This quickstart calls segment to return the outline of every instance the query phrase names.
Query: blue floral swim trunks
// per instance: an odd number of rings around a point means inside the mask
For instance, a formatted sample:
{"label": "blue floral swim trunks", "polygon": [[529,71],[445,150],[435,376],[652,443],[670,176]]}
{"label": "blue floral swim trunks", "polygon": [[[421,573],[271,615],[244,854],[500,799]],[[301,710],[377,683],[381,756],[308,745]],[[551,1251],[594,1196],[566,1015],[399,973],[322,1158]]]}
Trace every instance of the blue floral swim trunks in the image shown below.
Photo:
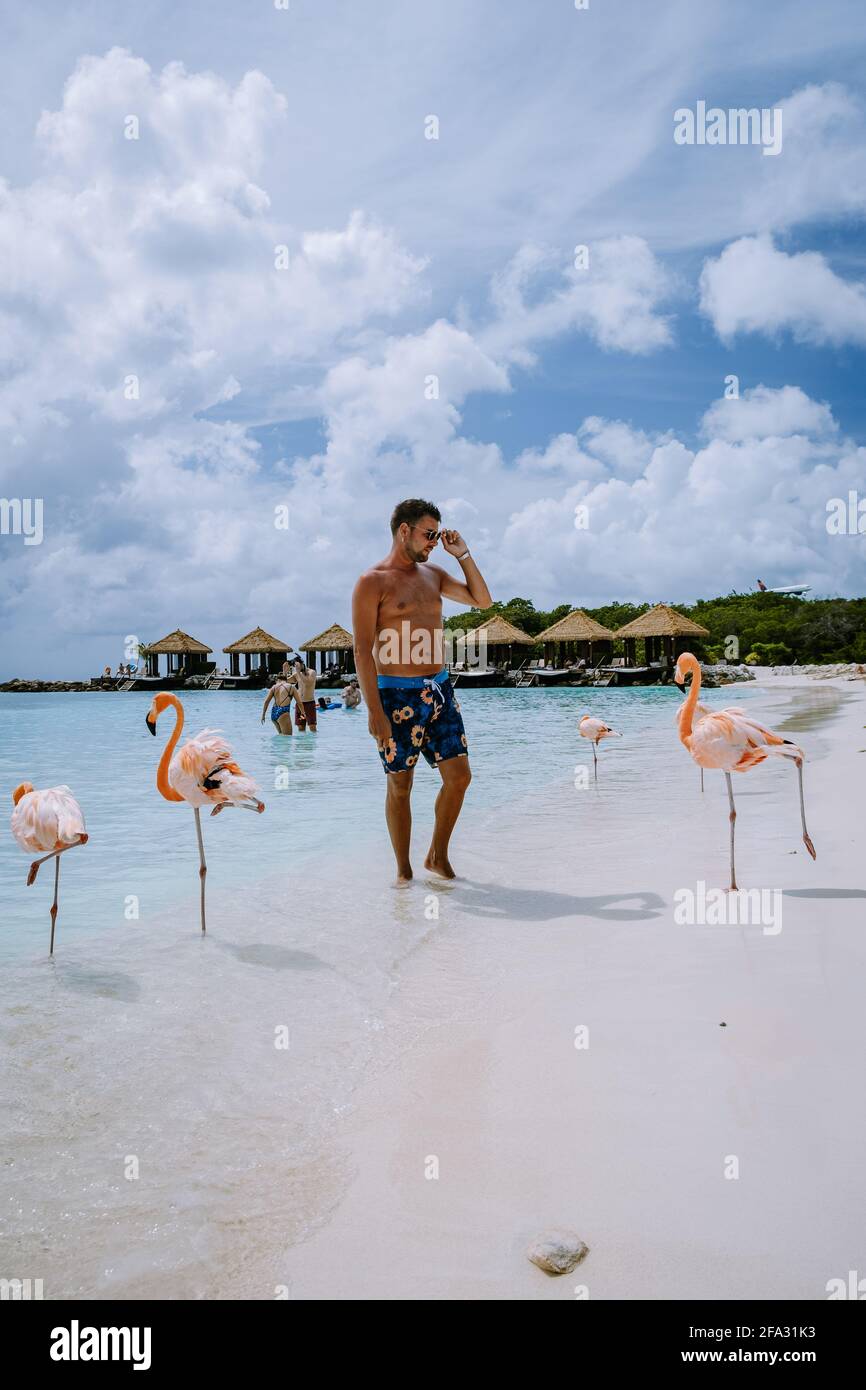
{"label": "blue floral swim trunks", "polygon": [[456,699],[447,671],[443,669],[437,676],[429,679],[379,676],[379,694],[384,711],[391,724],[392,734],[385,749],[379,750],[385,772],[394,773],[412,769],[421,753],[431,767],[458,756],[468,756],[467,741],[459,704]]}

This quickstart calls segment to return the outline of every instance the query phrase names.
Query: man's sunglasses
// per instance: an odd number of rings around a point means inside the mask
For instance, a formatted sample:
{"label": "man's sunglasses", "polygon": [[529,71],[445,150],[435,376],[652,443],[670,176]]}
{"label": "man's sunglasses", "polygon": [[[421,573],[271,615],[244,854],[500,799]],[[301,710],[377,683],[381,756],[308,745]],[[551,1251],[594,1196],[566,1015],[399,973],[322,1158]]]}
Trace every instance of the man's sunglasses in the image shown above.
{"label": "man's sunglasses", "polygon": [[415,530],[420,530],[425,536],[427,540],[431,542],[436,541],[440,538],[442,532],[438,530],[436,531],[421,528],[415,525],[410,525],[410,529]]}

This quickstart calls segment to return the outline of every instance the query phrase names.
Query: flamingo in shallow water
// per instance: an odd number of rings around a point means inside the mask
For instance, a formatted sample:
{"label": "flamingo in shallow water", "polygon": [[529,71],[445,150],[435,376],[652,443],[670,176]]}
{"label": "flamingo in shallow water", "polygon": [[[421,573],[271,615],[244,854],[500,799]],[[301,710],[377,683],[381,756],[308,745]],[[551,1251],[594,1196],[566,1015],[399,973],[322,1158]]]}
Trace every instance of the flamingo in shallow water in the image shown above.
{"label": "flamingo in shallow water", "polygon": [[88,841],[82,809],[67,785],[35,791],[29,782],[22,782],[12,793],[14,808],[11,819],[11,829],[18,844],[27,853],[48,852],[32,862],[26,882],[28,886],[35,881],[40,865],[50,858],[55,858],[55,878],[54,899],[50,911],[51,921],[50,954],[53,954],[56,919],[58,910],[60,855],[75,846],[84,844]]}
{"label": "flamingo in shallow water", "polygon": [[581,736],[592,741],[594,764],[594,775],[597,780],[597,747],[599,742],[609,736],[621,737],[622,735],[608,726],[603,721],[588,714],[584,714],[579,721],[579,732]]}
{"label": "flamingo in shallow water", "polygon": [[679,738],[701,768],[718,768],[724,772],[729,796],[731,889],[737,891],[734,851],[736,812],[730,775],[732,771],[745,772],[770,756],[779,756],[792,759],[798,768],[801,817],[804,845],[812,858],[816,859],[816,852],[806,826],[802,772],[804,753],[800,747],[755,722],[741,709],[733,707],[705,713],[695,720],[701,683],[701,667],[693,653],[683,653],[678,659],[674,676],[675,683],[682,689],[687,675],[692,677],[687,697],[678,715]]}
{"label": "flamingo in shallow water", "polygon": [[232,751],[218,730],[206,729],[187,741],[174,753],[185,721],[181,701],[171,693],[159,692],[154,698],[146,718],[147,727],[155,737],[158,715],[169,706],[175,710],[176,720],[172,734],[163,752],[157,772],[157,788],[166,801],[185,802],[193,806],[200,859],[200,897],[201,929],[205,933],[205,880],[207,872],[200,821],[200,807],[210,805],[212,817],[231,806],[263,812],[265,808],[260,798],[258,785],[234,762]]}

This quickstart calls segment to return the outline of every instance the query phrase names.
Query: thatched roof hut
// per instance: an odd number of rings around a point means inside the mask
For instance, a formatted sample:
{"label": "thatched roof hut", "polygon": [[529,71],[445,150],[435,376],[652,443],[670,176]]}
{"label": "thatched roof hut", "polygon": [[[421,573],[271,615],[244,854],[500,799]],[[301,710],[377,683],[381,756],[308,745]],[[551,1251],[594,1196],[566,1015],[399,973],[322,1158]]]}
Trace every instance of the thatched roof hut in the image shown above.
{"label": "thatched roof hut", "polygon": [[636,641],[644,641],[645,665],[660,664],[672,665],[681,651],[685,649],[689,641],[710,637],[710,631],[667,604],[658,604],[616,631],[616,637],[623,640],[627,663],[636,665]]}
{"label": "thatched roof hut", "polygon": [[156,642],[148,644],[149,651],[160,654],[179,654],[196,653],[206,655],[212,652],[211,648],[181,630],[177,629]]}
{"label": "thatched roof hut", "polygon": [[586,642],[613,641],[614,633],[595,620],[582,610],[575,609],[539,634],[534,640],[538,642]]}
{"label": "thatched roof hut", "polygon": [[471,630],[478,634],[484,633],[488,646],[497,645],[525,644],[534,645],[537,639],[527,634],[501,615],[496,614]]}
{"label": "thatched roof hut", "polygon": [[[353,657],[354,641],[352,634],[340,625],[335,623],[317,636],[302,643],[300,648],[307,654],[307,664],[315,670],[316,664],[315,654],[320,652],[320,671],[323,675],[330,665],[337,668],[336,674],[343,674],[354,671],[354,661]],[[339,653],[348,653],[348,656],[338,656]]]}
{"label": "thatched roof hut", "polygon": [[533,646],[537,639],[527,634],[501,615],[495,614],[457,639],[455,646],[455,656],[458,663],[466,662],[481,667],[513,666],[513,649],[514,645]]}
{"label": "thatched roof hut", "polygon": [[204,659],[213,652],[210,647],[181,630],[177,629],[156,642],[147,645],[147,675],[152,676],[159,676],[159,656],[163,654],[167,655],[167,673],[170,675],[179,673],[183,670],[188,674],[198,674],[213,667],[213,663],[209,663]]}
{"label": "thatched roof hut", "polygon": [[658,604],[616,631],[616,639],[658,637],[709,637],[709,631],[667,604]]}
{"label": "thatched roof hut", "polygon": [[291,644],[278,639],[260,627],[257,627],[233,643],[223,648],[223,652],[229,656],[231,673],[236,676],[240,674],[240,657],[244,658],[246,675],[250,673],[252,656],[259,655],[258,670],[274,672],[278,671],[292,650]]}
{"label": "thatched roof hut", "polygon": [[592,665],[594,658],[593,648],[603,644],[603,655],[608,655],[612,649],[613,633],[582,610],[575,609],[540,633],[535,641],[543,643],[545,666],[563,667],[567,661],[573,662],[579,659]]}

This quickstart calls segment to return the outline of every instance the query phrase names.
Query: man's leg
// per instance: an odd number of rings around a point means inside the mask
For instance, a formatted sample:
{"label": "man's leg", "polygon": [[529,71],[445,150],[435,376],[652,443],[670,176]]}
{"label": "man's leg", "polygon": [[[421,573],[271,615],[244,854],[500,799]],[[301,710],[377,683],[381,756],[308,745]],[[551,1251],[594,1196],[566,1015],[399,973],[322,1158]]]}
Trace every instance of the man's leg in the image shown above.
{"label": "man's leg", "polygon": [[462,807],[464,796],[471,780],[471,773],[468,757],[456,756],[437,765],[442,779],[442,785],[435,804],[435,823],[430,849],[425,860],[425,868],[445,878],[456,877],[448,859],[449,841]]}
{"label": "man's leg", "polygon": [[397,876],[396,886],[404,886],[410,882],[413,876],[410,860],[411,810],[410,798],[414,774],[414,768],[399,772],[386,774],[386,820],[397,864]]}

